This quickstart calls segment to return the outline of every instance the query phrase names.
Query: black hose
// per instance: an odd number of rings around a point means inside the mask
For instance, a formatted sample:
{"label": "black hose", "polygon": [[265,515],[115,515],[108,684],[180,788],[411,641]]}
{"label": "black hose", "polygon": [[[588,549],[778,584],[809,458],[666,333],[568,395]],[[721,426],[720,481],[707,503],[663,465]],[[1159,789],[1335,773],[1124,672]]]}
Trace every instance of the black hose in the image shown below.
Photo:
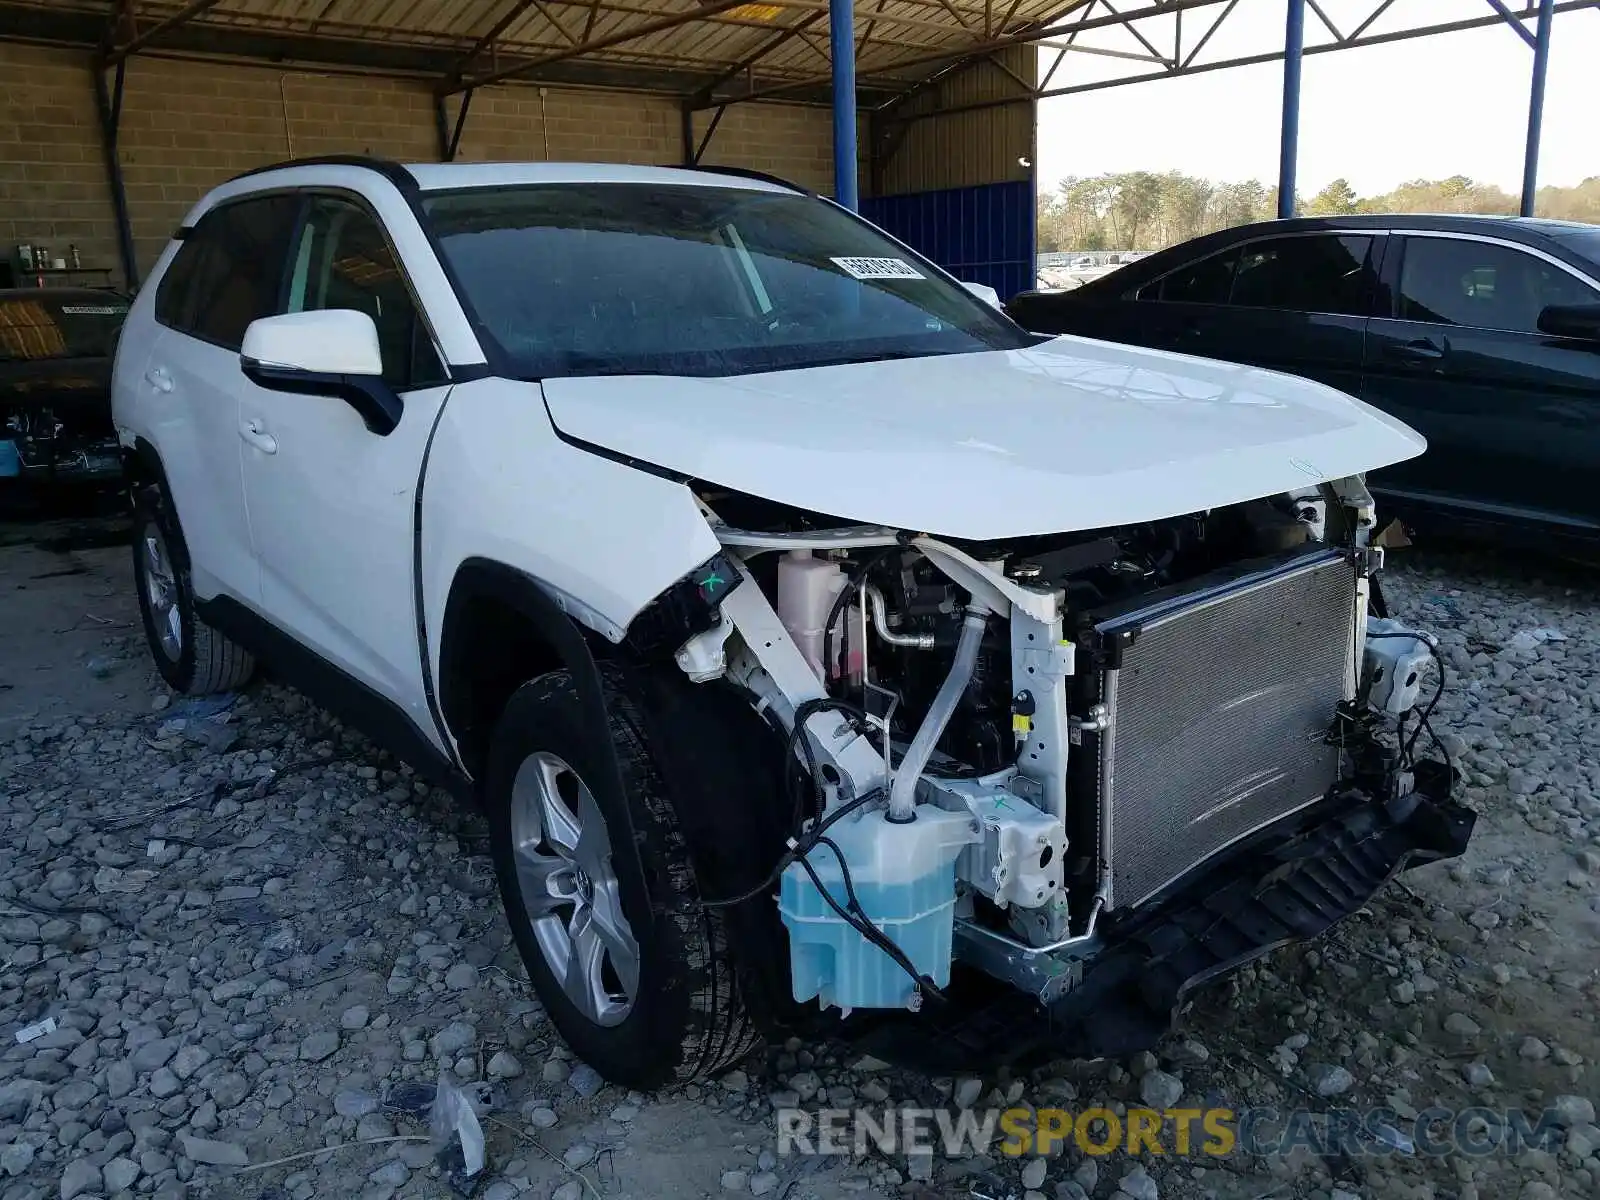
{"label": "black hose", "polygon": [[809,851],[829,828],[842,817],[870,803],[883,798],[882,792],[874,790],[857,797],[841,806],[818,823],[814,829],[797,838],[795,846],[784,854],[767,877],[746,892],[730,898],[699,901],[702,908],[731,907],[755,898],[772,887],[787,868],[801,855]]}

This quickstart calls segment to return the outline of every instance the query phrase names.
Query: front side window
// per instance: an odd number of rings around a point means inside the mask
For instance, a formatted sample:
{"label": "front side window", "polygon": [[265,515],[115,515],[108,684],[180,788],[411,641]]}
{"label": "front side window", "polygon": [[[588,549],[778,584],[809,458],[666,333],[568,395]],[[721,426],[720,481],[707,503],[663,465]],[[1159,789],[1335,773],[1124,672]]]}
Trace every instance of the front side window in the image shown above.
{"label": "front side window", "polygon": [[1235,306],[1363,316],[1369,312],[1371,289],[1370,255],[1373,239],[1370,235],[1325,235],[1282,237],[1253,242],[1243,248],[1228,302]]}
{"label": "front side window", "polygon": [[155,314],[162,323],[228,349],[237,350],[251,321],[278,313],[279,289],[300,198],[289,194],[259,197],[225,204],[207,213],[189,234],[158,288]]}
{"label": "front side window", "polygon": [[1405,320],[1537,334],[1539,314],[1549,305],[1600,304],[1600,293],[1554,263],[1510,246],[1468,239],[1415,236],[1407,240],[1400,283],[1399,316]]}
{"label": "front side window", "polygon": [[338,309],[358,310],[371,317],[377,330],[386,382],[400,391],[444,382],[446,376],[397,259],[377,219],[361,206],[336,196],[313,197],[290,266],[286,312]]}
{"label": "front side window", "polygon": [[429,223],[467,303],[519,376],[527,378],[615,374],[729,375],[839,363],[1017,348],[1039,341],[847,212],[809,196],[716,186],[588,183],[533,185],[438,194],[424,201]]}

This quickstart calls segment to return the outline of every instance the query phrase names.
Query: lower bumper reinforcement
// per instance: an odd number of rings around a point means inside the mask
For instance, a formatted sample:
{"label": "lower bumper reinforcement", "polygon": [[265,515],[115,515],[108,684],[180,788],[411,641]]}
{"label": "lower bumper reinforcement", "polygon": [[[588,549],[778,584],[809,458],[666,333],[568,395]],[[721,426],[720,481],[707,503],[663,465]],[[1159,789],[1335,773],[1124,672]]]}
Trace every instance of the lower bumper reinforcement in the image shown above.
{"label": "lower bumper reinforcement", "polygon": [[1295,835],[1250,849],[1207,871],[1171,899],[1106,926],[1100,950],[1082,963],[1081,981],[1049,1006],[1016,990],[974,1007],[954,1004],[946,1015],[924,1010],[920,1032],[898,1021],[864,1038],[878,1055],[941,1071],[978,1069],[1045,1055],[1092,1058],[1127,1055],[1154,1046],[1170,1029],[1187,993],[1286,944],[1314,938],[1359,909],[1400,870],[1462,854],[1473,830],[1475,814],[1456,803],[1415,792],[1385,807],[1350,789],[1331,799]]}

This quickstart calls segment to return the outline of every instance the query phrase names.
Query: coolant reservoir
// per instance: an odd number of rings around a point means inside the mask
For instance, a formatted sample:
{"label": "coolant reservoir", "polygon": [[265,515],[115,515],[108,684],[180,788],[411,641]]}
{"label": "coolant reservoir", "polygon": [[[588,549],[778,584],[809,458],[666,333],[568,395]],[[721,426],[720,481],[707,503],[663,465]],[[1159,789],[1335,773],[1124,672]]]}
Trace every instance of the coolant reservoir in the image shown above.
{"label": "coolant reservoir", "polygon": [[[777,614],[807,662],[820,680],[837,675],[836,664],[829,663],[826,675],[823,662],[824,633],[829,613],[847,578],[838,563],[814,557],[810,550],[793,550],[780,557],[778,569]],[[851,603],[834,627],[833,651],[836,657],[844,640],[848,673],[854,679],[860,676],[864,650],[859,632],[860,607]]]}
{"label": "coolant reservoir", "polygon": [[[918,972],[942,988],[949,979],[955,896],[955,861],[963,846],[977,839],[971,815],[924,806],[917,807],[915,820],[905,824],[889,823],[883,810],[839,821],[826,834],[842,851],[855,893],[868,918],[907,956]],[[917,984],[892,958],[837,915],[800,864],[793,863],[782,876],[779,908],[790,938],[792,988],[797,1002],[819,997],[823,1006],[836,1005],[847,1013],[854,1008],[906,1008],[912,1006]],[[848,903],[838,857],[824,844],[809,851],[807,859],[830,895],[843,907]]]}

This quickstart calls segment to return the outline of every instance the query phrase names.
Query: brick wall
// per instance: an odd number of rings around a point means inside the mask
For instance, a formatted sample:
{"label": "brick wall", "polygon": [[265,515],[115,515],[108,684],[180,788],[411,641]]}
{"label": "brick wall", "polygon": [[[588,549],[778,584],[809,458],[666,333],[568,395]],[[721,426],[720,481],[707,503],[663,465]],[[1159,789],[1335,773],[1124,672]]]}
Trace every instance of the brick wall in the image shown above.
{"label": "brick wall", "polygon": [[48,244],[52,256],[66,257],[68,244],[78,244],[84,264],[113,266],[118,262],[109,194],[97,130],[91,78],[84,54],[68,55],[0,43],[0,254],[9,260],[17,243]]}
{"label": "brick wall", "polygon": [[[832,111],[818,107],[747,104],[731,106],[724,112],[701,159],[702,166],[738,166],[767,172],[829,195],[833,193],[832,142]],[[715,110],[695,113],[696,147],[704,137]],[[864,169],[860,180],[866,182]]]}
{"label": "brick wall", "polygon": [[[404,161],[434,161],[437,153],[433,99],[422,83],[142,57],[131,59],[127,72],[120,150],[140,271],[147,270],[186,211],[209,187],[244,170],[286,158],[335,153],[370,153]],[[76,242],[86,265],[117,265],[114,222],[100,149],[86,52],[0,43],[0,254],[21,242],[48,242],[53,254]],[[592,160],[663,164],[681,161],[681,123],[677,103],[670,98],[569,90],[504,87],[483,90],[473,99],[458,157],[462,159]],[[746,165],[828,191],[831,179],[831,117],[824,109],[758,104],[729,108],[702,160],[709,165]],[[696,129],[702,134],[710,114],[700,114]]]}

